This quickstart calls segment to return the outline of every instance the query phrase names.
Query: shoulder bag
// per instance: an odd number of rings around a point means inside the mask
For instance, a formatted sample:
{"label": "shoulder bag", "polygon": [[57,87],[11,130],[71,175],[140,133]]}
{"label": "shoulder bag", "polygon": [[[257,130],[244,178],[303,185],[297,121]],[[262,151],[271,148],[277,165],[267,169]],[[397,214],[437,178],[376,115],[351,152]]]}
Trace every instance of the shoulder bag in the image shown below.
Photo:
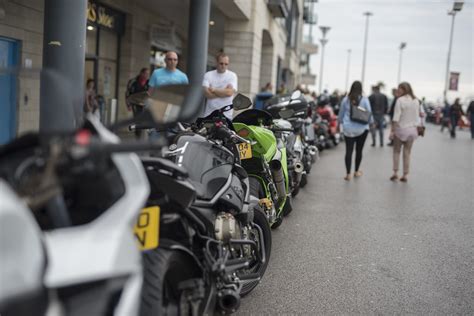
{"label": "shoulder bag", "polygon": [[350,109],[350,119],[355,122],[362,124],[368,124],[370,120],[371,113],[366,109],[364,107],[360,106],[360,101],[362,100],[362,96],[359,101],[359,105],[355,106],[351,104],[351,100],[348,98]]}

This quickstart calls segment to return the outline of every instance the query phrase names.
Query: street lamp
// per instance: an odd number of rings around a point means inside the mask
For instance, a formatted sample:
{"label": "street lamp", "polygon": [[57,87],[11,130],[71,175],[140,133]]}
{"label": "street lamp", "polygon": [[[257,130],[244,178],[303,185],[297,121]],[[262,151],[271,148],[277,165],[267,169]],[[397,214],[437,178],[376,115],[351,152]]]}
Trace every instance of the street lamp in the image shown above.
{"label": "street lamp", "polygon": [[373,13],[369,12],[365,12],[362,14],[366,16],[366,24],[365,33],[364,46],[363,55],[362,72],[361,79],[362,85],[364,85],[365,71],[366,58],[367,46],[368,35],[369,21],[369,17],[373,15]]}
{"label": "street lamp", "polygon": [[348,55],[347,60],[346,72],[346,76],[345,91],[348,92],[349,77],[350,67],[351,50],[352,49],[348,49],[347,51]]}
{"label": "street lamp", "polygon": [[320,26],[320,29],[323,35],[323,38],[321,39],[320,40],[322,46],[321,61],[320,72],[319,91],[320,95],[322,92],[323,76],[324,56],[325,46],[328,42],[328,39],[326,39],[326,35],[327,33],[330,29],[330,27],[324,26]]}
{"label": "street lamp", "polygon": [[455,1],[453,5],[453,9],[447,13],[452,16],[452,20],[450,36],[448,52],[446,71],[445,79],[444,96],[444,101],[447,102],[447,93],[449,86],[449,75],[450,61],[452,46],[453,36],[454,24],[456,13],[461,11],[464,1],[463,0],[459,1]]}
{"label": "street lamp", "polygon": [[402,52],[403,50],[406,46],[406,42],[402,42],[400,45],[399,50],[400,50],[399,59],[399,63],[398,76],[397,83],[399,84],[401,80],[401,74],[402,58]]}

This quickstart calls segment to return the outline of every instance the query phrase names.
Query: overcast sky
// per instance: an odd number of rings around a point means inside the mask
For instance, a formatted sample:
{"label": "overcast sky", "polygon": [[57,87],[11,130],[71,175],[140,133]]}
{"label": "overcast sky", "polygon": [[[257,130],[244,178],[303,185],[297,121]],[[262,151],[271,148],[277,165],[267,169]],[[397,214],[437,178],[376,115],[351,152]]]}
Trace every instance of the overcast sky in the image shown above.
{"label": "overcast sky", "polygon": [[[335,89],[345,90],[348,49],[352,49],[349,82],[361,79],[362,63],[365,23],[364,11],[371,11],[374,15],[370,17],[364,91],[369,91],[371,85],[381,80],[390,88],[395,86],[397,81],[400,43],[405,41],[407,45],[403,52],[401,80],[410,82],[416,95],[435,101],[442,98],[445,77],[451,18],[446,12],[452,8],[453,1],[447,0],[320,0],[314,5],[318,16],[318,24],[313,31],[317,39],[322,37],[318,26],[330,26],[331,29],[327,35],[329,41],[325,49],[323,87],[331,91]],[[474,97],[474,0],[466,0],[461,12],[456,15],[450,71],[460,72],[459,92],[449,92],[448,98],[452,99],[458,96],[463,98]],[[311,59],[311,71],[319,76],[321,58],[320,52]],[[318,81],[316,87],[320,87]]]}

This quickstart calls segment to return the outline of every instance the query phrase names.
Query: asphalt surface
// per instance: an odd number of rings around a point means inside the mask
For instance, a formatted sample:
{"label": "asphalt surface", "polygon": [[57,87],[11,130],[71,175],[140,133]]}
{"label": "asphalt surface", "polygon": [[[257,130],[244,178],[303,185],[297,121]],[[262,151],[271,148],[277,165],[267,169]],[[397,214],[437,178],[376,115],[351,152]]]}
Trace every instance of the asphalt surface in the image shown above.
{"label": "asphalt surface", "polygon": [[371,147],[370,134],[367,140],[361,169],[365,175],[349,182],[344,181],[344,142],[334,149],[324,151],[314,166],[308,184],[294,200],[294,209],[279,228],[273,231],[273,246],[268,271],[257,288],[243,300],[237,315],[379,315],[393,314],[440,315],[474,315],[474,142],[467,131],[458,132],[458,139],[450,139],[448,133],[441,134],[438,128],[429,124],[425,138],[418,138],[413,147],[411,171],[407,183],[389,181],[392,167],[392,147]]}

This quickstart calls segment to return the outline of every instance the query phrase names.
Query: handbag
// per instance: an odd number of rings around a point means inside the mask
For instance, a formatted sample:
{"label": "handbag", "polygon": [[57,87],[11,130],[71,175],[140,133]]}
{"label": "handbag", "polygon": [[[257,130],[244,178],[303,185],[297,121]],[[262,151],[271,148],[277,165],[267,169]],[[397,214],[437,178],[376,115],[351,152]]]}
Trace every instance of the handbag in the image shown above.
{"label": "handbag", "polygon": [[[350,119],[355,122],[362,124],[368,124],[370,119],[371,114],[368,110],[364,108],[359,105],[354,107],[351,103],[350,105]],[[350,99],[349,102],[350,104]],[[360,100],[359,103],[360,105]]]}
{"label": "handbag", "polygon": [[418,137],[419,136],[424,137],[425,131],[425,126],[417,126]]}

